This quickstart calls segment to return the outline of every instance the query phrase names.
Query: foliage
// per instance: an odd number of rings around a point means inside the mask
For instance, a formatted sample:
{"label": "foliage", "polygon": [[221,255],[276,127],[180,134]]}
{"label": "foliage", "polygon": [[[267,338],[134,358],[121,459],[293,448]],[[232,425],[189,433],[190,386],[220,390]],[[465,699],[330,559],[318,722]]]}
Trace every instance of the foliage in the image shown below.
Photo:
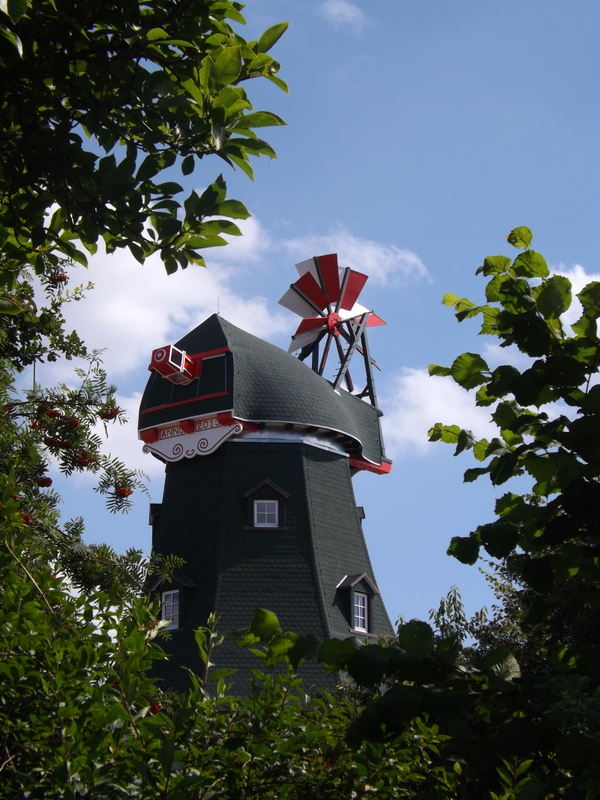
{"label": "foliage", "polygon": [[551,275],[543,257],[529,248],[532,233],[523,226],[507,236],[510,243],[523,250],[513,261],[505,256],[488,256],[477,272],[489,278],[484,305],[446,294],[444,303],[454,308],[459,321],[480,316],[482,334],[499,337],[501,347],[513,346],[521,353],[522,370],[512,363],[491,369],[479,354],[463,353],[450,367],[430,366],[431,375],[450,376],[465,390],[476,389],[476,405],[489,406],[499,432],[491,441],[477,440],[470,431],[437,422],[429,437],[455,445],[455,455],[471,449],[482,466],[465,471],[466,482],[487,474],[496,486],[516,476],[528,475],[533,483],[530,494],[505,493],[496,504],[497,519],[452,542],[448,551],[464,563],[475,563],[482,549],[500,562],[492,576],[501,602],[490,621],[481,616],[467,622],[456,594],[450,594],[433,618],[436,628],[415,619],[400,626],[396,641],[390,645],[335,641],[323,644],[319,657],[331,669],[344,669],[360,684],[374,687],[373,700],[352,727],[352,735],[368,740],[393,737],[420,718],[439,725],[442,732],[451,736],[441,754],[458,765],[456,789],[443,797],[523,798],[596,798],[600,792],[600,771],[595,754],[600,746],[600,581],[598,548],[600,541],[599,357],[600,283],[592,282],[577,295],[583,312],[569,331],[561,318],[573,302],[570,282],[563,275]]}
{"label": "foliage", "polygon": [[273,26],[256,41],[245,41],[229,23],[244,23],[241,4],[227,0],[127,0],[116,3],[101,0],[6,0],[0,4],[0,201],[0,288],[5,288],[4,307],[10,309],[16,276],[27,263],[43,274],[63,256],[83,264],[102,239],[108,253],[126,247],[140,263],[157,251],[169,272],[192,263],[204,264],[199,249],[226,243],[222,235],[240,233],[232,220],[249,216],[242,202],[227,199],[222,176],[211,182],[201,179],[207,189],[181,200],[182,187],[172,178],[175,167],[188,176],[199,160],[212,154],[252,176],[251,156],[276,157],[271,147],[257,136],[256,129],[284,123],[275,113],[254,110],[242,84],[252,78],[263,77],[285,90],[285,85],[277,75],[279,65],[268,53],[287,27],[285,23]]}
{"label": "foliage", "polygon": [[222,670],[211,670],[211,655],[221,638],[214,630],[214,620],[197,632],[199,675],[190,674],[192,687],[186,695],[162,695],[149,673],[154,660],[164,657],[156,642],[163,623],[155,621],[156,609],[135,598],[128,608],[106,592],[72,596],[62,577],[42,564],[28,565],[18,521],[14,519],[0,554],[0,672],[4,689],[0,701],[2,796],[41,798],[186,798],[309,798],[426,797],[418,788],[428,781],[441,782],[431,764],[444,740],[437,727],[418,722],[389,742],[366,742],[350,747],[344,735],[359,711],[351,701],[326,692],[309,699],[292,665],[285,666],[281,632],[273,615],[263,614],[272,624],[270,633],[255,619],[248,632],[256,638],[261,660],[257,662],[252,693],[243,698],[230,693]]}
{"label": "foliage", "polygon": [[[600,385],[597,380],[600,355],[597,320],[600,315],[600,282],[591,282],[577,295],[583,312],[568,332],[560,319],[573,301],[570,282],[563,275],[551,275],[542,256],[528,248],[513,261],[503,256],[488,257],[478,272],[490,278],[486,290],[487,305],[479,306],[447,295],[444,302],[455,307],[458,320],[478,316],[483,318],[481,332],[499,337],[502,348],[514,344],[530,361],[522,371],[509,364],[490,369],[481,357],[466,353],[458,357],[450,368],[431,367],[432,374],[447,374],[466,389],[477,386],[476,405],[495,406],[491,415],[499,430],[498,438],[477,441],[470,432],[437,423],[429,433],[432,440],[454,441],[457,454],[469,448],[485,466],[467,470],[464,480],[471,481],[485,474],[497,486],[518,475],[529,475],[533,483],[530,495],[507,492],[496,503],[497,520],[452,541],[449,552],[465,563],[474,563],[482,547],[492,558],[504,558],[514,580],[531,590],[524,619],[534,624],[560,608],[575,627],[583,614],[596,615],[600,604],[600,567],[598,563],[600,504]],[[578,637],[561,657],[576,660],[581,668],[598,679],[597,657],[599,641]],[[528,247],[532,233],[522,227],[508,237],[518,247]]]}
{"label": "foliage", "polygon": [[[275,24],[256,41],[246,42],[230,25],[244,23],[239,3],[222,0],[129,0],[119,3],[72,0],[6,0],[0,3],[0,349],[0,456],[7,513],[18,512],[29,533],[30,557],[59,563],[76,586],[86,590],[115,581],[117,572],[127,587],[133,582],[141,589],[149,564],[138,552],[121,557],[105,546],[85,546],[81,519],[60,525],[49,469],[55,463],[64,474],[92,472],[111,512],[129,509],[134,492],[143,488],[142,475],[103,453],[101,435],[109,425],[126,421],[102,366],[100,352],[89,353],[76,333],[65,331],[64,303],[80,301],[91,285],[67,289],[73,261],[83,265],[102,239],[107,252],[126,247],[140,263],[157,251],[169,271],[203,261],[199,249],[226,243],[221,234],[239,234],[232,220],[249,216],[241,202],[227,199],[224,180],[219,176],[201,193],[181,199],[182,188],[172,179],[175,168],[189,176],[199,160],[211,154],[251,175],[250,156],[275,155],[269,145],[257,137],[255,129],[284,123],[271,112],[255,111],[242,85],[251,78],[264,77],[285,90],[285,84],[276,76],[279,66],[268,53],[287,27]],[[61,359],[85,359],[75,384],[45,388],[36,383],[36,365]],[[33,383],[27,391],[18,376],[26,367],[33,370]]]}

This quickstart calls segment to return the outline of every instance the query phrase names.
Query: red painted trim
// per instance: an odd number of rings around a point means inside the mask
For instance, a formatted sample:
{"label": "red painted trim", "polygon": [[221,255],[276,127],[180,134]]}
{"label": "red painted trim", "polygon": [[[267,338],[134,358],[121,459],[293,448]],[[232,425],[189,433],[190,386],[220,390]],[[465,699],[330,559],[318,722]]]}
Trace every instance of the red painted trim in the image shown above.
{"label": "red painted trim", "polygon": [[141,411],[141,414],[153,413],[153,412],[167,409],[190,403],[213,398],[230,395],[228,391],[224,391],[222,392],[204,395],[177,402],[149,408]]}
{"label": "red painted trim", "polygon": [[201,358],[202,359],[222,354],[229,351],[229,346],[223,346],[221,347],[206,351],[202,351],[201,353],[187,353],[192,358],[197,359]]}
{"label": "red painted trim", "polygon": [[349,459],[350,466],[355,468],[364,470],[379,474],[386,474],[390,473],[392,465],[391,461],[384,459],[381,464],[374,464],[365,460],[365,459],[358,457],[351,457]]}
{"label": "red painted trim", "polygon": [[191,419],[182,420],[178,423],[181,430],[185,433],[193,433],[195,429],[195,421]]}
{"label": "red painted trim", "polygon": [[158,441],[159,435],[159,428],[152,428],[146,429],[140,432],[140,438],[144,443],[149,444]]}
{"label": "red painted trim", "polygon": [[201,352],[202,353],[187,354],[190,359],[191,359],[193,367],[193,377],[197,380],[200,376],[203,360],[217,356],[229,351],[229,346],[223,346],[223,347]]}
{"label": "red painted trim", "polygon": [[250,431],[259,431],[261,428],[259,424],[250,422],[242,421],[241,421],[245,430]]}

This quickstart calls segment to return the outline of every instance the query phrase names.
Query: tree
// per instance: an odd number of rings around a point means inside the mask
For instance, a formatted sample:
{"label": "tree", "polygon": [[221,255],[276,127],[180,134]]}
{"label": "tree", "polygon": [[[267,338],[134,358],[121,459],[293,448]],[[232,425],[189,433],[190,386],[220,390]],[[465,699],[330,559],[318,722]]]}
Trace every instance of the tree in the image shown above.
{"label": "tree", "polygon": [[[481,317],[481,334],[499,337],[501,347],[515,347],[528,364],[521,370],[509,363],[492,369],[478,353],[463,353],[448,367],[430,366],[430,375],[451,377],[467,391],[476,389],[475,404],[489,408],[499,434],[490,441],[476,439],[470,431],[438,422],[430,429],[430,440],[454,444],[456,455],[471,450],[482,466],[467,469],[464,479],[469,482],[486,475],[498,486],[517,476],[530,476],[532,487],[525,495],[508,491],[496,502],[496,520],[452,541],[448,552],[464,563],[475,564],[481,551],[498,560],[503,608],[490,623],[467,624],[450,599],[437,619],[437,630],[417,619],[400,626],[396,640],[391,646],[328,642],[319,657],[332,668],[345,668],[357,681],[375,687],[372,701],[354,728],[360,737],[393,736],[417,719],[424,717],[452,736],[441,755],[454,758],[460,778],[453,796],[503,798],[596,798],[600,792],[600,771],[595,755],[600,745],[600,633],[600,384],[597,379],[600,351],[597,323],[600,313],[600,283],[593,281],[577,294],[582,314],[568,331],[561,318],[573,302],[571,284],[565,276],[550,273],[544,257],[530,248],[532,232],[523,226],[510,232],[508,242],[523,251],[513,260],[505,256],[488,256],[477,272],[488,278],[483,305],[447,293],[443,302],[455,310],[458,321]],[[475,632],[480,647],[461,647],[465,634]],[[512,649],[524,660],[522,671]]]}
{"label": "tree", "polygon": [[226,243],[221,234],[240,234],[232,220],[249,216],[242,202],[227,199],[224,178],[201,182],[209,185],[200,196],[194,190],[181,202],[182,187],[172,179],[175,167],[188,176],[199,160],[212,155],[252,176],[251,156],[276,157],[271,147],[256,135],[255,129],[285,123],[272,112],[254,111],[243,84],[251,78],[264,77],[283,89],[287,87],[277,75],[279,64],[267,53],[286,29],[285,22],[271,27],[256,41],[246,42],[229,23],[244,23],[241,4],[227,0],[164,0],[112,2],[101,0],[6,0],[0,4],[0,277],[5,309],[11,310],[16,277],[24,265],[33,265],[38,274],[48,272],[65,256],[83,265],[102,239],[108,253],[125,247],[141,262],[158,251],[169,273],[190,263],[203,264],[200,249]]}
{"label": "tree", "polygon": [[[3,411],[0,432],[0,459],[10,484],[8,500],[26,522],[40,559],[48,556],[41,543],[70,570],[70,579],[82,587],[112,579],[108,565],[119,565],[132,580],[148,566],[137,552],[123,559],[103,546],[101,570],[97,550],[83,545],[81,520],[59,525],[56,495],[50,490],[49,463],[54,459],[65,474],[83,470],[94,472],[111,511],[128,510],[134,490],[143,487],[140,475],[103,454],[97,428],[124,420],[97,353],[89,353],[76,333],[64,330],[63,304],[81,300],[85,290],[67,288],[72,262],[84,264],[101,239],[108,253],[125,247],[141,262],[157,251],[169,272],[202,261],[201,248],[225,244],[222,234],[240,234],[232,220],[249,216],[242,203],[226,198],[226,184],[220,175],[199,196],[194,190],[182,201],[182,187],[172,180],[175,168],[189,176],[199,160],[212,155],[252,176],[251,156],[276,156],[268,144],[257,137],[255,129],[284,123],[275,113],[254,110],[243,86],[251,78],[264,77],[285,90],[269,51],[286,29],[285,22],[271,27],[256,41],[246,42],[229,23],[242,24],[241,4],[224,0],[153,0],[149,3],[64,0],[6,0],[0,3],[0,356],[0,393]],[[78,371],[76,387],[44,388],[35,383],[36,363],[74,357],[88,359],[87,367]],[[15,376],[28,366],[34,369],[34,385],[28,392],[16,391]],[[37,279],[46,303],[40,308],[39,289],[33,290]]]}
{"label": "tree", "polygon": [[143,599],[132,597],[130,606],[115,601],[114,595],[99,591],[72,596],[60,575],[44,564],[26,564],[17,554],[19,519],[3,517],[16,547],[0,548],[1,603],[0,608],[0,670],[3,688],[0,704],[0,797],[42,798],[46,800],[85,797],[107,800],[123,797],[157,800],[289,798],[299,800],[310,798],[410,798],[429,775],[443,735],[419,722],[390,741],[349,746],[344,733],[358,714],[354,702],[325,692],[309,698],[291,663],[300,661],[299,637],[282,632],[272,614],[259,613],[247,631],[257,655],[253,692],[246,698],[235,697],[226,687],[227,670],[211,670],[210,658],[221,637],[214,631],[214,620],[198,633],[200,675],[190,675],[192,688],[183,695],[163,696],[148,672],[154,660],[165,656],[155,642],[163,624]]}
{"label": "tree", "polygon": [[500,431],[497,439],[476,441],[469,431],[438,424],[431,429],[430,439],[455,442],[455,455],[469,448],[485,466],[466,470],[465,482],[487,475],[496,486],[518,475],[528,475],[534,480],[530,494],[507,493],[496,503],[497,520],[451,542],[449,552],[464,563],[475,563],[481,547],[493,558],[504,559],[511,574],[531,592],[522,616],[524,624],[536,623],[559,613],[564,617],[564,628],[578,633],[561,658],[574,660],[596,683],[600,677],[597,659],[599,638],[582,634],[582,618],[600,609],[600,568],[598,561],[600,506],[600,385],[596,379],[600,363],[600,340],[597,325],[600,309],[600,283],[594,281],[577,294],[583,312],[569,333],[560,319],[573,302],[570,282],[564,275],[550,274],[544,257],[529,248],[532,233],[523,227],[509,233],[509,243],[525,250],[512,262],[505,256],[488,257],[478,272],[490,278],[486,290],[487,303],[481,307],[448,294],[443,302],[455,308],[458,321],[482,315],[481,333],[499,336],[502,347],[514,345],[532,361],[522,372],[508,364],[491,369],[479,355],[466,353],[458,357],[450,368],[430,367],[432,375],[450,375],[463,389],[477,388],[476,405],[495,406],[491,416]]}

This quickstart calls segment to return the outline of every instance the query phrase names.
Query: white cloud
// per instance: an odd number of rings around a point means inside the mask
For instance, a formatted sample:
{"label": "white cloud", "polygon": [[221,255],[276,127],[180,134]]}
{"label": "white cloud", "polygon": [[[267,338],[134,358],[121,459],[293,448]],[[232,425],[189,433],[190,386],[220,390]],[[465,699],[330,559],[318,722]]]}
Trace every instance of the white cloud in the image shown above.
{"label": "white cloud", "polygon": [[281,242],[283,247],[296,259],[303,260],[310,256],[336,252],[341,266],[348,266],[368,274],[373,282],[380,285],[386,285],[393,282],[429,278],[427,269],[419,257],[412,251],[366,239],[357,237],[342,226],[338,226],[329,233],[309,235]]}
{"label": "white cloud", "polygon": [[242,236],[227,237],[229,244],[225,247],[214,248],[204,253],[207,263],[245,264],[257,262],[272,248],[273,244],[269,232],[256,217],[249,217],[248,219],[236,222],[242,233]]}
{"label": "white cloud", "polygon": [[566,277],[571,281],[573,298],[572,304],[562,318],[564,324],[570,326],[580,318],[582,311],[582,307],[580,302],[575,295],[581,291],[587,284],[593,281],[600,281],[600,274],[586,272],[585,268],[580,265],[574,265],[571,269],[566,269],[561,265],[553,271]]}
{"label": "white cloud", "polygon": [[516,346],[512,346],[504,348],[498,344],[485,343],[482,350],[482,356],[492,370],[501,365],[510,365],[522,371],[531,366],[533,359],[520,351]]}
{"label": "white cloud", "polygon": [[366,23],[367,19],[361,9],[356,5],[348,0],[324,0],[319,9],[320,14],[337,28],[344,28],[352,30],[355,32],[360,32]]}
{"label": "white cloud", "polygon": [[382,421],[386,450],[391,459],[410,454],[427,455],[433,446],[428,440],[427,432],[435,423],[454,424],[472,431],[479,438],[490,438],[498,431],[490,420],[491,410],[475,407],[474,391],[468,393],[448,378],[430,377],[426,370],[405,368],[393,378],[391,386],[380,392],[380,405],[385,411]]}
{"label": "white cloud", "polygon": [[[252,223],[244,229],[250,235],[237,238],[217,257],[210,254],[210,265],[206,268],[191,266],[172,275],[167,275],[158,257],[152,257],[142,267],[125,251],[109,255],[100,252],[91,258],[89,268],[72,275],[71,283],[92,281],[94,287],[81,302],[71,304],[65,308],[68,325],[76,330],[90,349],[105,349],[103,360],[110,376],[116,380],[147,362],[153,348],[177,339],[217,312],[234,324],[265,339],[288,332],[289,322],[285,312],[270,309],[267,298],[259,294],[247,298],[236,292],[236,276],[242,268],[234,264],[247,263],[259,259],[268,239],[258,223]],[[57,378],[57,365],[52,366],[53,380],[67,380],[73,369],[67,363],[61,369],[62,375]]]}

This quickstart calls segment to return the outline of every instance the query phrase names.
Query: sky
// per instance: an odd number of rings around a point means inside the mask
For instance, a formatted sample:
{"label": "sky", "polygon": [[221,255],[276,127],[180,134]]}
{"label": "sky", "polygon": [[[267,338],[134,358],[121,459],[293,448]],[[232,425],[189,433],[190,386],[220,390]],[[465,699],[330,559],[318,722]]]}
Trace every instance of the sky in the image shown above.
{"label": "sky", "polygon": [[[486,281],[474,274],[487,254],[517,255],[504,238],[513,227],[527,224],[534,232],[533,247],[544,254],[552,268],[571,276],[577,287],[600,277],[598,225],[600,173],[600,59],[598,48],[600,5],[594,0],[507,0],[484,3],[478,0],[380,0],[376,3],[341,0],[252,0],[247,4],[245,37],[251,40],[273,24],[289,19],[289,30],[272,51],[291,90],[287,96],[266,81],[245,86],[256,110],[272,110],[289,122],[286,127],[264,130],[279,159],[255,161],[255,181],[207,159],[182,184],[200,190],[223,172],[231,196],[243,200],[253,215],[242,227],[244,235],[226,247],[205,251],[207,269],[192,267],[168,278],[158,260],[141,266],[126,254],[94,256],[88,269],[72,274],[70,286],[91,281],[96,285],[84,302],[70,305],[68,319],[91,348],[104,348],[104,363],[131,423],[112,427],[106,450],[149,474],[150,499],[140,494],[128,516],[109,515],[87,475],[57,481],[65,517],[85,516],[89,541],[105,541],[121,551],[134,546],[149,552],[148,501],[161,501],[163,466],[142,451],[135,429],[138,403],[146,382],[151,350],[176,340],[217,311],[229,321],[286,349],[299,319],[276,303],[297,276],[294,263],[323,253],[338,252],[340,263],[370,275],[360,300],[388,323],[369,335],[371,352],[381,370],[376,377],[387,454],[394,462],[388,476],[362,474],[355,479],[356,502],[365,508],[364,528],[376,579],[391,619],[425,618],[452,586],[458,586],[469,614],[494,601],[480,568],[461,565],[445,553],[452,536],[465,534],[494,518],[494,499],[513,487],[462,483],[462,473],[474,463],[468,454],[455,458],[449,445],[428,443],[427,430],[436,422],[462,425],[483,436],[491,434],[489,409],[476,409],[473,397],[447,379],[427,377],[429,363],[448,365],[463,351],[480,352],[492,366],[518,357],[479,337],[477,322],[457,323],[451,310],[440,304],[446,291],[481,301]],[[38,371],[38,379],[71,381],[71,364]]]}

